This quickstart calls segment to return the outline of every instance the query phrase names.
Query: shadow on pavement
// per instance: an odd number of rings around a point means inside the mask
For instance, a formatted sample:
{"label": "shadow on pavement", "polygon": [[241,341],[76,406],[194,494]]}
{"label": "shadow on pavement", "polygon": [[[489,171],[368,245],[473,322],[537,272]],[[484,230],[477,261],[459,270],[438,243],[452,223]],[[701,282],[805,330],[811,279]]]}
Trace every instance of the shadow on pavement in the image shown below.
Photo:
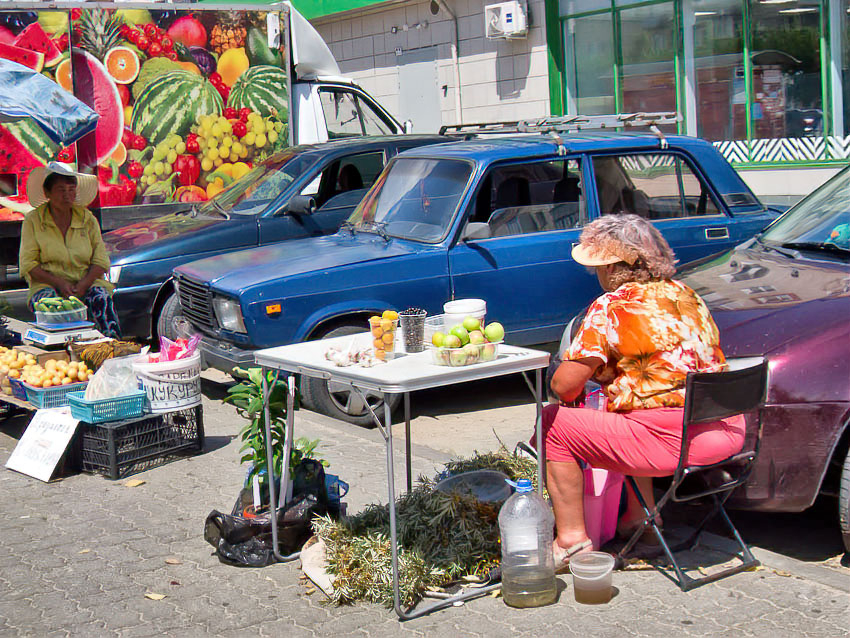
{"label": "shadow on pavement", "polygon": [[[411,418],[426,416],[432,417],[455,414],[462,414],[500,408],[533,404],[534,396],[520,374],[512,374],[507,376],[419,391],[411,394]],[[403,418],[403,413],[399,412],[397,418]],[[533,373],[530,377],[533,385],[534,379]]]}

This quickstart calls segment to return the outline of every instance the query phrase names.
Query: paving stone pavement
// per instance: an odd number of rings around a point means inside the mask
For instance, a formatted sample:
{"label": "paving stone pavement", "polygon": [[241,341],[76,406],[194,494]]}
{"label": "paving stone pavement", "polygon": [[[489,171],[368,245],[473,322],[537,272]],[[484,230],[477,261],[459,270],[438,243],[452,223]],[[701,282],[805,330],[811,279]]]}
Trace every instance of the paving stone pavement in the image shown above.
{"label": "paving stone pavement", "polygon": [[[606,606],[583,606],[574,602],[568,577],[559,577],[565,588],[556,604],[539,609],[517,610],[506,607],[500,598],[487,597],[401,624],[392,611],[369,603],[342,607],[329,606],[319,590],[310,594],[296,562],[244,570],[219,563],[202,537],[204,519],[211,509],[229,511],[245,473],[238,460],[239,417],[205,386],[204,407],[207,441],[204,453],[153,468],[132,477],[145,482],[136,488],[95,475],[78,474],[47,484],[9,470],[0,470],[0,488],[5,495],[0,506],[0,636],[112,636],[124,638],[151,636],[417,636],[446,635],[499,637],[504,636],[666,636],[675,633],[686,636],[842,636],[850,634],[850,593],[792,570],[766,568],[732,577],[684,594],[654,570],[615,573],[616,597]],[[386,502],[385,452],[381,434],[301,411],[296,434],[321,439],[321,453],[330,463],[330,470],[351,484],[349,511],[356,511],[371,502]],[[413,443],[414,473],[433,474],[449,456],[448,451]],[[4,463],[15,446],[22,419],[0,424],[0,460]],[[403,485],[403,440],[397,440],[397,485]],[[164,594],[161,600],[147,599],[145,593]]]}

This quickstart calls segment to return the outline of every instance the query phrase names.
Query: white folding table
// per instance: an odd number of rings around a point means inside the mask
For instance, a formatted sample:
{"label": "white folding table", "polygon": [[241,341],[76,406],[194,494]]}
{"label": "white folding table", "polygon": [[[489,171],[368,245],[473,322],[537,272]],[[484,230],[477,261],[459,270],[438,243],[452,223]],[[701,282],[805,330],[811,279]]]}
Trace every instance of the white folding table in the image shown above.
{"label": "white folding table", "polygon": [[[397,354],[393,360],[369,368],[358,366],[339,367],[324,357],[328,348],[346,349],[352,342],[371,343],[368,333],[258,350],[254,359],[262,368],[268,468],[268,476],[274,476],[268,401],[268,370],[275,370],[275,383],[281,371],[288,372],[288,405],[280,492],[286,494],[289,478],[289,463],[294,433],[294,410],[295,374],[324,379],[339,384],[345,384],[362,396],[365,390],[385,394],[404,394],[405,441],[407,489],[412,489],[410,408],[409,392],[516,373],[535,371],[536,382],[533,387],[524,374],[526,382],[534,394],[536,403],[537,447],[542,450],[542,372],[549,364],[549,353],[502,344],[495,360],[461,367],[438,366],[432,363],[430,351],[413,354]],[[458,601],[480,596],[500,586],[496,584],[445,599],[419,611],[402,610],[400,602],[395,497],[392,425],[389,407],[385,399],[383,424],[363,396],[364,401],[385,440],[387,470],[394,595],[394,609],[401,620],[411,619],[451,605]],[[299,555],[281,556],[278,552],[277,525],[272,524],[273,547],[277,558],[282,561],[292,560]],[[270,481],[270,499],[280,507],[274,481]],[[538,463],[538,489],[543,492],[543,467]],[[276,521],[277,508],[271,520]]]}

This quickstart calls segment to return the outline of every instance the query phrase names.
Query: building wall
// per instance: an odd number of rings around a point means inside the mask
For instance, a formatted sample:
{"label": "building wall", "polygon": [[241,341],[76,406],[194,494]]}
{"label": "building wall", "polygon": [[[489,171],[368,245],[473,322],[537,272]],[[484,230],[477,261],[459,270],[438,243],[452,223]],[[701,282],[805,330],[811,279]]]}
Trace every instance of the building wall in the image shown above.
{"label": "building wall", "polygon": [[[531,0],[527,3],[530,26],[526,38],[511,40],[489,40],[485,37],[484,0],[442,0],[456,17],[456,22],[443,7],[436,16],[431,14],[428,0],[406,0],[353,10],[315,19],[311,21],[330,47],[344,75],[353,78],[396,116],[403,120],[409,118],[399,97],[399,67],[411,53],[436,48],[436,87],[442,124],[485,122],[545,116],[549,114],[549,88],[543,0]],[[457,65],[452,60],[456,29],[458,42]],[[414,121],[414,132],[428,132],[421,127]]]}

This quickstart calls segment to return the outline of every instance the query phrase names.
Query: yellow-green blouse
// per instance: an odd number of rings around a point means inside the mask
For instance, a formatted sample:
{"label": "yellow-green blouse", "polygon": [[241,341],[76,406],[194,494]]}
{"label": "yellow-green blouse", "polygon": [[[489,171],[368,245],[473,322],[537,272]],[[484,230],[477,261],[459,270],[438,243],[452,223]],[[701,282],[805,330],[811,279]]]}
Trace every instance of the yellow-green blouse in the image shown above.
{"label": "yellow-green blouse", "polygon": [[[108,272],[110,263],[97,221],[90,211],[82,207],[73,206],[70,225],[64,239],[48,208],[48,202],[28,212],[22,224],[19,263],[20,274],[26,279],[29,285],[28,298],[39,290],[50,286],[44,283],[34,282],[29,275],[30,271],[37,266],[52,274],[63,278],[75,284],[84,277],[92,265],[100,266]],[[114,286],[102,278],[94,281],[92,285],[102,287],[111,293]]]}

